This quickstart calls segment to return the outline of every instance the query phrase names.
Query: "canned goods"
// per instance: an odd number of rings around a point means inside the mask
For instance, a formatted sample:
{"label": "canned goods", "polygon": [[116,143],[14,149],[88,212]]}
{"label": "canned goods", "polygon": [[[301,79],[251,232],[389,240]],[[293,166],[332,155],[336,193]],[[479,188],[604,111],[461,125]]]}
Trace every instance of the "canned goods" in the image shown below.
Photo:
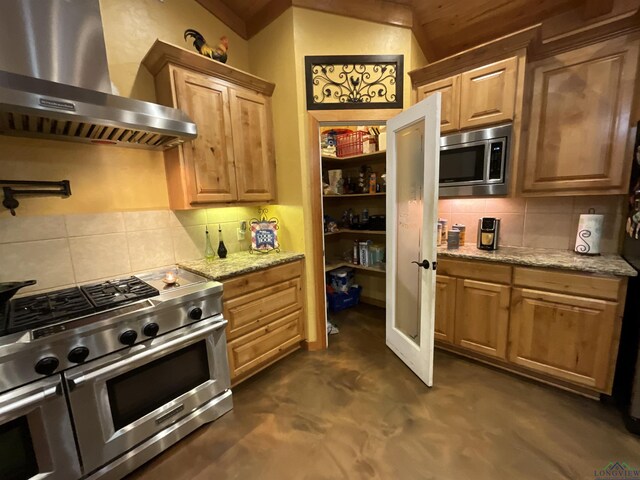
{"label": "canned goods", "polygon": [[460,233],[459,238],[459,242],[460,246],[464,246],[465,245],[466,233],[466,226],[462,224],[454,224],[452,228],[459,231]]}
{"label": "canned goods", "polygon": [[442,245],[442,225],[439,221],[437,227],[436,245],[438,246]]}
{"label": "canned goods", "polygon": [[450,230],[449,232],[448,230],[447,244],[447,248],[450,249],[458,249],[460,244],[460,232],[457,230]]}

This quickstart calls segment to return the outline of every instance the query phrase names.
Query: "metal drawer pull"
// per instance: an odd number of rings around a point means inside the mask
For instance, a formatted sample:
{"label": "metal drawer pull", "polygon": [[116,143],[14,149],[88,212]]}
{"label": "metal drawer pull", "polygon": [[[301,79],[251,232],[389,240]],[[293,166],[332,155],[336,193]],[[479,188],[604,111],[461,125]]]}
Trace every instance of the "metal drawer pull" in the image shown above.
{"label": "metal drawer pull", "polygon": [[38,406],[50,398],[61,395],[60,383],[40,390],[35,393],[19,399],[11,401],[4,405],[0,404],[0,416],[9,415],[27,408]]}
{"label": "metal drawer pull", "polygon": [[184,410],[184,405],[182,404],[167,413],[166,413],[157,418],[156,418],[155,422],[158,426],[159,425]]}

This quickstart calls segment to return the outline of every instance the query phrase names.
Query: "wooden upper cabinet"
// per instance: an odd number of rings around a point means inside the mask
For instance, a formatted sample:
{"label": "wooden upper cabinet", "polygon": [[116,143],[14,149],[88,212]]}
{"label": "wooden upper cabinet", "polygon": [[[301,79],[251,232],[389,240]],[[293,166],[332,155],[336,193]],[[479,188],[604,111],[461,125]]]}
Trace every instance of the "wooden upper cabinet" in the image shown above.
{"label": "wooden upper cabinet", "polygon": [[446,133],[460,129],[460,84],[459,82],[460,76],[456,75],[448,78],[417,87],[417,101],[420,101],[433,93],[438,92],[442,93],[441,100],[441,133]]}
{"label": "wooden upper cabinet", "polygon": [[455,344],[484,355],[506,360],[507,350],[509,315],[510,286],[458,278],[456,292],[455,337]]}
{"label": "wooden upper cabinet", "polygon": [[238,199],[234,164],[234,151],[231,132],[231,118],[229,112],[229,95],[228,88],[215,82],[208,76],[179,69],[174,72],[177,104],[198,126],[198,137],[184,146],[185,167],[188,171],[187,175],[189,202],[194,203],[226,202]]}
{"label": "wooden upper cabinet", "polygon": [[435,339],[441,341],[449,343],[453,343],[454,339],[454,323],[456,296],[456,279],[454,278],[442,275],[436,275],[436,282],[435,317]]}
{"label": "wooden upper cabinet", "polygon": [[554,56],[532,64],[528,73],[533,82],[530,105],[524,163],[523,192],[562,192],[566,194],[627,193],[630,162],[628,156],[632,140],[629,135],[631,111],[633,100],[638,59],[638,40],[631,41],[627,36],[613,39]]}
{"label": "wooden upper cabinet", "polygon": [[268,201],[273,198],[275,189],[275,164],[272,125],[270,113],[270,99],[263,95],[250,92],[231,89],[230,94],[231,116],[234,152],[237,158],[242,158],[242,162],[236,162],[236,179],[238,190],[238,200],[245,201]]}
{"label": "wooden upper cabinet", "polygon": [[513,363],[556,378],[604,392],[610,393],[614,367],[617,354],[617,334],[620,328],[617,303],[596,299],[528,289],[515,288],[512,295],[509,360]]}
{"label": "wooden upper cabinet", "polygon": [[197,126],[197,138],[164,152],[170,208],[174,210],[200,208],[205,204],[245,202],[268,202],[275,199],[275,160],[273,136],[271,98],[275,85],[260,78],[225,64],[207,58],[192,51],[157,40],[142,61],[155,78],[156,95],[159,103],[183,110]]}
{"label": "wooden upper cabinet", "polygon": [[517,57],[511,58],[465,72],[460,75],[460,129],[464,129],[509,121],[514,118],[516,95],[517,73]]}

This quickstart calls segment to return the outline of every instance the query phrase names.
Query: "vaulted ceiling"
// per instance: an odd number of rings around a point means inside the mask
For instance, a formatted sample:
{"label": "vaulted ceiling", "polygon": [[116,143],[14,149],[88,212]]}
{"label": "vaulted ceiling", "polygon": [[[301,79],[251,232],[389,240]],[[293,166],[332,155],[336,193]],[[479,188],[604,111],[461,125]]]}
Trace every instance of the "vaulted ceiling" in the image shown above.
{"label": "vaulted ceiling", "polygon": [[586,23],[591,23],[637,10],[640,0],[196,0],[242,37],[250,38],[275,19],[291,5],[382,23],[407,27],[412,29],[429,62],[437,60],[541,22],[549,36],[562,33],[562,30],[577,28]]}

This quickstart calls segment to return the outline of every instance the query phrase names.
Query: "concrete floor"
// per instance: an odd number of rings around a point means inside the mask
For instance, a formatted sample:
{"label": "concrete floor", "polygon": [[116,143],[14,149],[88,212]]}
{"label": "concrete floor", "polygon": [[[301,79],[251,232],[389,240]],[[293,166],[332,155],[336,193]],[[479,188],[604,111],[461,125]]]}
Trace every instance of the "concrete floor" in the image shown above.
{"label": "concrete floor", "polygon": [[276,480],[301,479],[438,479],[508,480],[595,479],[594,471],[618,460],[634,467],[640,466],[640,438],[627,433],[618,412],[610,407],[441,352],[436,353],[433,389],[426,388],[384,344],[384,310],[363,306],[336,316],[341,333],[331,337],[330,349],[319,353],[297,352],[234,389],[234,410],[214,423],[200,429],[128,477],[134,479],[209,480],[213,479]]}

